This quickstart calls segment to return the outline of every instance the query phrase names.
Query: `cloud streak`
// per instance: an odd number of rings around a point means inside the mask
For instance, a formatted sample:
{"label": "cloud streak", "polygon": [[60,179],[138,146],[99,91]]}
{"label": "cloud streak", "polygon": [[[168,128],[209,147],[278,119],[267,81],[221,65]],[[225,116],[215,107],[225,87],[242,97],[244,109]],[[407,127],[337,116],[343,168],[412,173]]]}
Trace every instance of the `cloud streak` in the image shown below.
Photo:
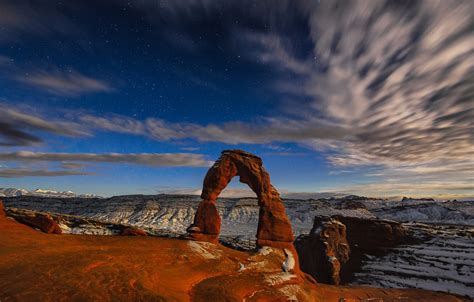
{"label": "cloud streak", "polygon": [[17,80],[28,85],[44,90],[52,94],[62,96],[76,97],[88,93],[109,92],[114,90],[112,86],[105,81],[86,76],[74,70],[61,71],[59,70],[50,71],[42,70],[37,70],[35,71],[30,71],[23,75],[15,77]]}
{"label": "cloud streak", "polygon": [[[474,66],[466,62],[474,62],[474,34],[471,30],[474,6],[472,1],[415,1],[407,5],[381,1],[348,1],[341,5],[336,1],[304,3],[304,10],[308,11],[309,38],[312,44],[310,53],[305,57],[298,56],[281,42],[285,37],[276,33],[253,34],[248,38],[251,43],[258,43],[260,51],[257,57],[259,61],[284,71],[278,89],[294,97],[295,101],[289,104],[287,112],[297,108],[303,125],[314,116],[320,116],[346,129],[353,129],[353,135],[348,139],[313,140],[304,144],[315,149],[329,149],[336,153],[327,157],[329,162],[336,167],[346,167],[380,165],[389,170],[402,167],[413,172],[425,170],[434,165],[464,163],[472,167],[474,155],[472,144],[474,140],[474,109],[472,83],[474,76]],[[284,75],[289,72],[297,76],[293,81]],[[300,99],[309,99],[310,103],[301,103]]]}
{"label": "cloud streak", "polygon": [[332,189],[328,188],[325,190],[348,194],[358,194],[371,197],[386,196],[400,196],[423,197],[436,197],[441,199],[448,198],[472,198],[473,194],[474,186],[471,181],[432,181],[402,182],[376,182],[368,184],[360,184],[348,186],[344,188],[337,187]]}
{"label": "cloud streak", "polygon": [[[36,5],[28,1],[2,1],[0,4],[0,26],[2,29],[0,32],[0,43],[5,43],[17,42],[22,36],[27,35],[49,36],[54,34],[69,35],[77,35],[79,31],[75,23],[60,12],[57,5],[54,3],[45,2],[40,5]],[[63,5],[74,9],[73,3],[63,3]]]}
{"label": "cloud streak", "polygon": [[93,173],[77,171],[69,170],[37,170],[20,168],[18,169],[0,169],[0,178],[10,178],[33,177],[49,177],[70,176],[76,176],[93,175]]}
{"label": "cloud streak", "polygon": [[203,158],[203,154],[177,153],[130,153],[126,154],[120,153],[106,153],[102,154],[94,153],[48,153],[23,151],[8,153],[0,153],[0,160],[7,161],[34,162],[59,162],[63,161],[68,162],[105,163],[118,163],[135,164],[156,167],[209,167],[211,163]]}
{"label": "cloud streak", "polygon": [[60,121],[54,121],[45,117],[38,116],[26,111],[33,109],[29,108],[17,108],[13,109],[13,106],[9,106],[0,103],[0,146],[29,146],[38,145],[44,141],[36,134],[39,132],[43,132],[58,135],[74,137],[88,134],[84,131],[79,130],[79,125],[70,122]]}
{"label": "cloud streak", "polygon": [[[250,122],[230,122],[206,124],[170,122],[152,117],[142,120],[111,114],[74,114],[72,122],[66,123],[11,109],[1,111],[0,143],[4,146],[26,146],[38,144],[42,141],[37,132],[73,136],[102,131],[144,136],[159,141],[195,140],[201,142],[219,142],[227,144],[270,144],[276,142],[291,142],[322,152],[332,167],[346,171],[366,167],[374,168],[372,175],[387,183],[386,189],[411,182],[432,189],[442,180],[449,184],[462,183],[473,179],[474,163],[474,92],[472,88],[474,77],[474,62],[472,21],[474,16],[474,2],[453,0],[439,1],[361,1],[354,1],[261,1],[249,11],[245,1],[229,1],[225,3],[217,1],[167,2],[159,6],[148,1],[138,2],[151,17],[171,27],[204,18],[211,17],[216,12],[236,11],[237,15],[251,15],[263,20],[265,27],[242,24],[238,26],[225,24],[226,30],[234,35],[242,53],[264,65],[275,69],[276,78],[272,87],[285,98],[282,115],[256,118]],[[78,96],[87,93],[112,91],[110,84],[86,76],[76,71],[68,73],[37,70],[19,80],[57,95]],[[3,18],[0,11],[0,21],[19,32],[28,27],[11,16]],[[296,23],[305,25],[300,28],[291,27]],[[123,158],[116,162],[128,162]]]}
{"label": "cloud streak", "polygon": [[161,141],[191,139],[203,142],[221,142],[229,144],[262,144],[281,141],[299,141],[311,139],[340,139],[352,135],[352,131],[328,122],[314,121],[301,122],[288,119],[266,118],[254,123],[230,122],[219,124],[214,124],[202,125],[191,123],[171,123],[161,119],[149,118],[144,121],[141,121],[127,117],[114,115],[109,117],[101,117],[90,115],[79,116],[79,120],[93,129],[130,134],[143,135]]}
{"label": "cloud streak", "polygon": [[[472,144],[474,140],[474,109],[472,83],[474,76],[474,66],[465,63],[474,61],[472,23],[474,4],[470,1],[447,0],[434,3],[427,1],[416,1],[404,4],[387,1],[348,1],[341,5],[336,1],[315,1],[279,2],[268,11],[268,4],[255,5],[256,13],[271,24],[266,30],[235,28],[233,33],[245,37],[237,40],[248,50],[248,55],[263,64],[274,67],[281,75],[274,88],[288,96],[287,106],[283,109],[292,117],[276,116],[247,123],[236,122],[202,125],[187,123],[172,123],[152,118],[142,121],[121,117],[102,117],[86,116],[80,118],[97,129],[148,136],[159,141],[193,139],[203,142],[221,142],[229,144],[266,144],[274,142],[294,142],[319,151],[327,151],[327,161],[335,167],[352,167],[377,165],[391,168],[426,165],[451,164],[470,161],[474,155]],[[297,29],[291,28],[284,32],[274,21],[276,17],[286,24],[294,24],[290,18],[306,18],[308,46],[306,51],[296,51],[293,46],[301,42],[289,37],[288,32]],[[178,3],[165,6],[171,22],[184,22],[194,18],[188,8]],[[190,7],[206,13],[240,7],[235,1],[225,5],[211,1],[194,1]],[[279,15],[293,7],[287,15]]]}

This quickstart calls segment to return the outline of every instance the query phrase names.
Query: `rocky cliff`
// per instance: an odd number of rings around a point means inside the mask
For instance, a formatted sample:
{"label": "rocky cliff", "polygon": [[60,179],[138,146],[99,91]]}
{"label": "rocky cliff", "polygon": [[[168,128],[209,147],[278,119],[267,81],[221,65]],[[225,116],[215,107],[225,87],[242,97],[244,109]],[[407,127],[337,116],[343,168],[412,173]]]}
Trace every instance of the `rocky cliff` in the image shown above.
{"label": "rocky cliff", "polygon": [[384,220],[335,216],[331,218],[316,217],[314,226],[309,234],[299,236],[295,242],[300,259],[301,269],[314,277],[317,281],[330,284],[344,284],[375,285],[385,287],[412,287],[446,291],[474,297],[472,277],[474,279],[474,228],[456,225],[430,225],[417,223],[403,224],[397,222]]}
{"label": "rocky cliff", "polygon": [[389,253],[391,249],[403,243],[407,243],[414,240],[400,223],[384,220],[337,216],[329,218],[323,217],[315,217],[314,225],[309,235],[302,235],[297,239],[295,244],[301,259],[301,269],[310,274],[320,282],[331,284],[338,284],[342,281],[346,283],[352,280],[354,272],[359,271],[363,255],[383,256]]}

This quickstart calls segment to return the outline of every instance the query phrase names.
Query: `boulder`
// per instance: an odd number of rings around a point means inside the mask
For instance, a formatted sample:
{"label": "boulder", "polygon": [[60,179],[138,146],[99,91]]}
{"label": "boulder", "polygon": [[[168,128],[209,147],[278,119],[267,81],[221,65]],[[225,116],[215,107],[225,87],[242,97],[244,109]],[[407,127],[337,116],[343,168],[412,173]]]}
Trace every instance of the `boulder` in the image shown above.
{"label": "boulder", "polygon": [[21,223],[40,230],[45,233],[52,234],[62,234],[62,231],[57,222],[53,219],[51,215],[46,213],[28,211],[18,212],[10,211],[9,216],[13,217],[17,221]]}
{"label": "boulder", "polygon": [[202,200],[199,206],[194,219],[194,223],[188,228],[189,236],[197,240],[203,240],[216,242],[220,231],[221,219],[216,207],[216,201],[219,195],[222,191],[229,183],[233,177],[239,176],[240,182],[247,184],[255,193],[258,199],[258,203],[260,207],[257,234],[257,245],[261,246],[265,245],[278,246],[278,247],[285,246],[291,247],[294,239],[290,222],[286,214],[284,206],[279,194],[275,188],[271,185],[269,175],[263,166],[262,160],[258,157],[250,153],[239,150],[224,150],[220,157],[208,171],[205,177],[201,196]]}

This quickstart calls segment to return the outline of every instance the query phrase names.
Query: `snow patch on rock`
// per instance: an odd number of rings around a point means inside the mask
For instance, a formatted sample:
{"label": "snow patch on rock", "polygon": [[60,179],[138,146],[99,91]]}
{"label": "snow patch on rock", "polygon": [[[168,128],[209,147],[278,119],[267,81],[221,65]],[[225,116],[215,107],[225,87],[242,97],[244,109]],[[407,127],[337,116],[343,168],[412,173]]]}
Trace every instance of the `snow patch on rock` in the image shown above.
{"label": "snow patch on rock", "polygon": [[277,286],[285,283],[296,277],[296,275],[286,272],[281,272],[279,273],[267,275],[265,276],[265,280],[269,286]]}
{"label": "snow patch on rock", "polygon": [[188,244],[191,250],[205,259],[213,260],[218,259],[221,257],[221,253],[217,250],[216,249],[216,245],[212,244],[213,243],[194,241],[189,241]]}
{"label": "snow patch on rock", "polygon": [[299,293],[300,295],[301,290],[300,286],[296,285],[286,285],[282,287],[278,290],[282,293],[287,297],[287,301],[295,301],[295,302],[299,301],[298,296]]}
{"label": "snow patch on rock", "polygon": [[284,249],[284,251],[286,258],[282,265],[282,270],[285,272],[289,272],[294,270],[296,262],[293,253],[288,249]]}
{"label": "snow patch on rock", "polygon": [[258,253],[265,256],[270,254],[273,250],[273,248],[266,246],[261,247],[258,251]]}

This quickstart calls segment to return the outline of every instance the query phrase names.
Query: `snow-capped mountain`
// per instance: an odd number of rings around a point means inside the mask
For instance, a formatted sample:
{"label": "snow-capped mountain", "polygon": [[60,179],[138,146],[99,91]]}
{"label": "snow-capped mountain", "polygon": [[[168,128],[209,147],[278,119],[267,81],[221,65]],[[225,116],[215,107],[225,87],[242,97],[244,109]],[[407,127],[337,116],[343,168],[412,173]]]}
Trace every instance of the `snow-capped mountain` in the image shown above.
{"label": "snow-capped mountain", "polygon": [[51,190],[39,189],[31,190],[31,191],[23,189],[9,188],[0,188],[0,197],[8,197],[29,196],[50,197],[67,198],[71,198],[75,197],[80,198],[93,198],[98,196],[91,194],[77,194],[71,191],[63,191],[63,192]]}
{"label": "snow-capped mountain", "polygon": [[28,191],[23,189],[7,188],[0,188],[0,197],[11,197],[27,195],[30,192]]}

